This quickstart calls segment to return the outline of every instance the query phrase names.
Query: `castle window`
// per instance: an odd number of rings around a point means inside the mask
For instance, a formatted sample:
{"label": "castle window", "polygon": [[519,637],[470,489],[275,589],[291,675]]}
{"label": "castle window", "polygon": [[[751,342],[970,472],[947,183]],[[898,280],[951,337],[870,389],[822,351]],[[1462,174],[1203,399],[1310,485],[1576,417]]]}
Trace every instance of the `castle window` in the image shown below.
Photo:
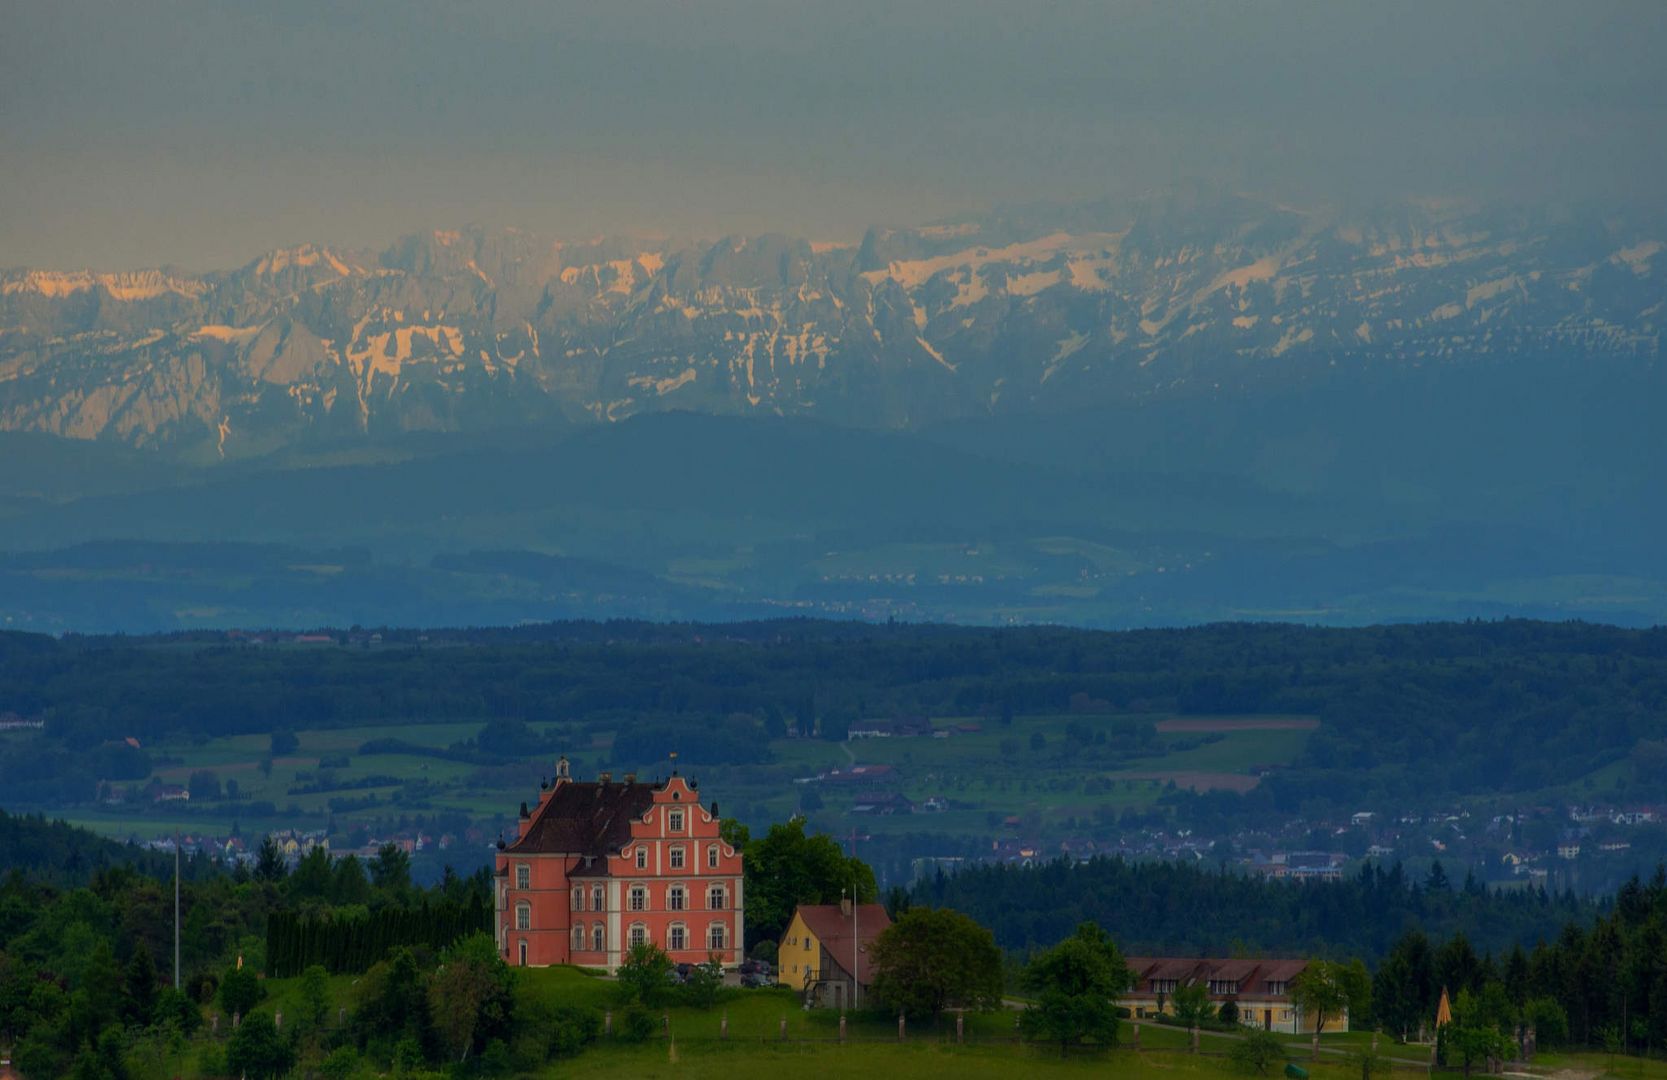
{"label": "castle window", "polygon": [[573,910],[580,911],[584,910],[584,891],[583,886],[573,889],[571,900]]}
{"label": "castle window", "polygon": [[668,949],[674,951],[684,950],[687,946],[687,935],[686,928],[681,924],[673,924],[668,931]]}
{"label": "castle window", "polygon": [[515,925],[517,930],[529,930],[531,918],[531,905],[524,901],[516,904],[515,915]]}
{"label": "castle window", "polygon": [[636,868],[640,870],[647,868],[647,851],[645,847],[639,847],[636,851],[636,859],[635,857]]}
{"label": "castle window", "polygon": [[707,847],[707,864],[709,869],[716,871],[719,867],[720,852],[717,844],[713,843]]}
{"label": "castle window", "polygon": [[633,924],[629,930],[629,942],[632,947],[640,946],[647,943],[647,932],[645,927],[641,924]]}
{"label": "castle window", "polygon": [[530,888],[530,867],[526,864],[517,864],[515,869],[516,873],[516,888],[523,890]]}
{"label": "castle window", "polygon": [[685,851],[683,847],[678,846],[670,849],[669,856],[669,865],[671,869],[676,870],[684,869],[685,861]]}
{"label": "castle window", "polygon": [[708,948],[712,950],[721,950],[727,947],[727,927],[722,923],[714,923],[709,926],[708,941]]}
{"label": "castle window", "polygon": [[629,909],[633,911],[645,911],[647,906],[647,890],[641,886],[633,886],[629,893]]}
{"label": "castle window", "polygon": [[680,810],[674,810],[669,812],[668,817],[668,828],[670,832],[675,833],[682,832],[684,827],[684,813]]}
{"label": "castle window", "polygon": [[596,951],[603,951],[605,947],[605,932],[604,925],[599,922],[592,927],[592,948]]}
{"label": "castle window", "polygon": [[600,885],[595,885],[592,890],[592,910],[600,912],[604,910],[605,905],[604,896],[604,888]]}
{"label": "castle window", "polygon": [[585,939],[585,933],[582,926],[574,926],[572,933],[572,947],[574,951],[580,951],[584,949]]}
{"label": "castle window", "polygon": [[684,910],[686,905],[686,891],[682,885],[674,885],[669,888],[667,894],[667,910],[679,911]]}
{"label": "castle window", "polygon": [[726,894],[724,888],[719,885],[715,885],[710,888],[708,896],[708,907],[713,910],[720,910],[726,907]]}

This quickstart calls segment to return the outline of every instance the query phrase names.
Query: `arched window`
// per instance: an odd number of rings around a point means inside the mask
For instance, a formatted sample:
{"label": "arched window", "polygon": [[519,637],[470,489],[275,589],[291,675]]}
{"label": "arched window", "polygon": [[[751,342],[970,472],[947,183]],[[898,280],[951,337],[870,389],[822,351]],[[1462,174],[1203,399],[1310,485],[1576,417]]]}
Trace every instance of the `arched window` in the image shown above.
{"label": "arched window", "polygon": [[517,903],[515,910],[515,925],[517,930],[529,930],[531,926],[531,905],[524,901]]}
{"label": "arched window", "polygon": [[632,947],[640,946],[647,943],[647,933],[646,929],[641,923],[631,925],[629,929],[629,942]]}
{"label": "arched window", "polygon": [[599,922],[592,927],[592,949],[599,952],[604,950],[605,946],[605,929],[603,923]]}
{"label": "arched window", "polygon": [[516,888],[523,890],[530,888],[530,866],[524,864],[517,864],[515,869],[516,879]]}
{"label": "arched window", "polygon": [[708,899],[708,907],[713,910],[723,910],[727,905],[726,891],[722,885],[714,885],[709,888]]}
{"label": "arched window", "polygon": [[671,848],[669,852],[669,868],[673,870],[681,870],[685,868],[685,849],[680,845]]}
{"label": "arched window", "polygon": [[584,891],[583,886],[573,889],[571,900],[573,910],[581,911],[584,910]]}
{"label": "arched window", "polygon": [[672,885],[667,892],[667,909],[673,911],[680,911],[686,908],[686,889],[681,885]]}
{"label": "arched window", "polygon": [[687,947],[687,936],[686,929],[682,923],[671,924],[668,933],[668,949],[672,951],[681,951]]}
{"label": "arched window", "polygon": [[710,924],[708,935],[708,949],[716,951],[727,948],[727,928],[725,924],[720,922]]}
{"label": "arched window", "polygon": [[604,893],[604,887],[601,885],[595,885],[592,890],[592,911],[603,911],[605,906]]}
{"label": "arched window", "polygon": [[647,889],[639,885],[631,887],[629,894],[629,910],[634,911],[644,911],[647,907]]}
{"label": "arched window", "polygon": [[572,933],[572,946],[573,950],[578,951],[583,950],[585,943],[585,932],[583,926],[574,926]]}

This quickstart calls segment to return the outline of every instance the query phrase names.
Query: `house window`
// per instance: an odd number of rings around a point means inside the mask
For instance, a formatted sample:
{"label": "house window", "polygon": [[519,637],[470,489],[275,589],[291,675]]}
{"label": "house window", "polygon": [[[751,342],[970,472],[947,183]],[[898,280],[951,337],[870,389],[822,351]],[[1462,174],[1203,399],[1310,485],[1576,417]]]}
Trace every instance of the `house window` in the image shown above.
{"label": "house window", "polygon": [[727,947],[727,927],[722,923],[714,923],[709,926],[708,941],[708,948],[712,950],[721,950]]}
{"label": "house window", "polygon": [[673,870],[680,870],[684,869],[685,861],[685,852],[683,847],[679,846],[670,849],[669,856],[669,867]]}
{"label": "house window", "polygon": [[1288,989],[1288,984],[1284,981],[1270,981],[1267,985],[1268,994],[1275,996],[1282,996],[1286,994]]}
{"label": "house window", "polygon": [[647,935],[646,928],[641,924],[633,924],[629,930],[629,942],[632,947],[640,946],[647,943]]}
{"label": "house window", "polygon": [[640,870],[647,868],[647,851],[645,847],[640,847],[636,850],[635,857],[636,868]]}
{"label": "house window", "polygon": [[592,910],[600,912],[604,910],[605,905],[604,900],[604,888],[600,885],[595,885],[592,890]]}
{"label": "house window", "polygon": [[515,915],[515,925],[517,930],[530,930],[531,906],[525,902],[516,904]]}
{"label": "house window", "polygon": [[804,939],[803,944],[804,951],[811,951],[811,942],[808,937]]}
{"label": "house window", "polygon": [[519,965],[523,967],[527,966],[528,962],[528,952],[527,943],[524,939],[519,942],[518,953]]}
{"label": "house window", "polygon": [[583,950],[585,941],[585,934],[582,926],[574,926],[572,933],[572,950],[579,951]]}
{"label": "house window", "polygon": [[718,870],[720,855],[718,845],[714,843],[707,848],[707,864],[709,869],[714,870]]}
{"label": "house window", "polygon": [[669,888],[667,895],[667,910],[678,911],[684,910],[686,905],[686,892],[682,885],[675,885]]}
{"label": "house window", "polygon": [[710,888],[708,898],[708,905],[711,910],[722,910],[726,905],[726,897],[724,887],[715,885]]}
{"label": "house window", "polygon": [[584,910],[584,887],[574,888],[572,895],[572,906],[573,910],[580,911]]}
{"label": "house window", "polygon": [[605,947],[605,932],[604,925],[599,922],[592,927],[592,948],[596,951],[603,951]]}
{"label": "house window", "polygon": [[668,948],[673,951],[680,951],[686,949],[686,928],[681,924],[674,924],[669,928],[668,937]]}
{"label": "house window", "polygon": [[645,911],[647,906],[647,890],[641,886],[633,886],[629,894],[629,909],[633,911]]}
{"label": "house window", "polygon": [[669,812],[668,817],[668,828],[671,833],[678,833],[684,830],[684,813],[680,810],[674,810]]}
{"label": "house window", "polygon": [[525,864],[517,864],[516,869],[516,888],[523,890],[530,888],[530,867]]}

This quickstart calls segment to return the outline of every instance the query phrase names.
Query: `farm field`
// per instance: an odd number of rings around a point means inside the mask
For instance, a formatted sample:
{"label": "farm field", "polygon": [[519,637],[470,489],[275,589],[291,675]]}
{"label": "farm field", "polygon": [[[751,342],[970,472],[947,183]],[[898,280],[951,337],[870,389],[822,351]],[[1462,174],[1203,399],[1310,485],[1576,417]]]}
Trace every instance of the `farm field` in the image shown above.
{"label": "farm field", "polygon": [[[1106,830],[1128,813],[1146,813],[1173,788],[1250,790],[1263,770],[1294,762],[1318,721],[1302,716],[1223,717],[1076,713],[1016,715],[1006,724],[991,716],[937,719],[934,734],[842,740],[779,738],[769,742],[769,761],[753,765],[684,763],[730,814],[758,829],[803,812],[814,827],[844,835],[855,829],[874,837],[933,836],[964,845],[1018,830],[1042,839]],[[354,726],[296,731],[296,747],[273,757],[268,734],[248,734],[150,745],[156,767],[147,779],[115,785],[128,799],[80,809],[73,822],[114,837],[149,840],[175,833],[254,837],[278,828],[331,829],[336,851],[415,831],[461,845],[450,858],[461,868],[481,864],[498,832],[511,828],[516,809],[553,770],[553,758],[565,752],[581,779],[601,772],[663,774],[673,765],[615,760],[612,729],[596,724],[529,724],[542,749],[511,758],[476,754],[469,748],[485,722],[459,719],[440,723]],[[222,796],[155,804],[141,793],[148,783],[185,786],[206,770]],[[914,813],[864,814],[855,808],[873,804],[876,795],[905,800]],[[364,745],[392,739],[410,749],[362,754]]]}

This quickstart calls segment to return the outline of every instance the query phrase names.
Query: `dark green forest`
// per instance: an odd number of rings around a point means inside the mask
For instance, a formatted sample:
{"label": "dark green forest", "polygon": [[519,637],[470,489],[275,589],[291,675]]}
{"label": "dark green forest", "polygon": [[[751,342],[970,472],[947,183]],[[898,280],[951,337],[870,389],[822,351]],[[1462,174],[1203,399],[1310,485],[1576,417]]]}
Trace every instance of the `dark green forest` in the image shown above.
{"label": "dark green forest", "polygon": [[1290,813],[1377,801],[1418,807],[1456,797],[1544,790],[1620,762],[1627,796],[1657,800],[1667,793],[1667,630],[1511,620],[1333,629],[1271,624],[1220,624],[1187,629],[1096,632],[1056,628],[988,629],[795,621],[732,624],[562,623],[493,630],[385,631],[378,647],[310,647],[231,645],[223,634],[104,639],[0,633],[0,711],[45,719],[44,732],[0,739],[0,788],[11,805],[47,805],[90,798],[98,780],[144,776],[150,762],[121,738],[156,739],[444,719],[571,720],[612,732],[646,761],[701,732],[722,764],[760,761],[766,725],[787,718],[829,736],[862,716],[955,716],[1074,711],[1090,717],[1154,713],[1315,715],[1322,722],[1292,767],[1277,771],[1246,796],[1213,795],[1209,813]]}
{"label": "dark green forest", "polygon": [[1536,889],[1489,890],[1473,878],[1451,882],[1440,863],[1416,880],[1398,863],[1388,868],[1369,863],[1353,876],[1337,882],[1272,880],[1184,863],[1098,858],[1078,864],[1062,860],[1035,866],[985,865],[924,879],[907,892],[908,902],[963,910],[993,931],[1003,949],[1022,952],[1052,945],[1085,920],[1116,928],[1121,948],[1136,955],[1303,954],[1376,960],[1411,926],[1439,937],[1462,935],[1482,950],[1501,951],[1515,943],[1554,939],[1570,923],[1587,923],[1604,909],[1598,901]]}

